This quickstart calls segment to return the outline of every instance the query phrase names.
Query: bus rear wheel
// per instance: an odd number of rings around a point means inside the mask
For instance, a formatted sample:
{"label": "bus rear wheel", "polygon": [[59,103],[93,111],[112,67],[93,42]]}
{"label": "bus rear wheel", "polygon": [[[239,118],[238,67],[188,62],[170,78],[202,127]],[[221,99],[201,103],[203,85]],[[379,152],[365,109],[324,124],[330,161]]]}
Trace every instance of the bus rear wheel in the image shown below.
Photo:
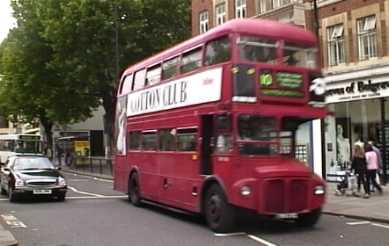
{"label": "bus rear wheel", "polygon": [[140,206],[141,202],[140,191],[139,180],[138,175],[137,173],[133,173],[130,177],[128,183],[128,200],[135,206]]}
{"label": "bus rear wheel", "polygon": [[204,206],[204,212],[206,220],[208,225],[213,231],[222,233],[225,232],[229,232],[234,229],[235,217],[235,210],[233,206],[229,204],[225,195],[219,185],[212,185],[208,190],[206,194]]}
{"label": "bus rear wheel", "polygon": [[306,227],[313,227],[318,221],[321,215],[321,209],[315,209],[308,213],[302,214],[300,214],[296,221],[299,226]]}

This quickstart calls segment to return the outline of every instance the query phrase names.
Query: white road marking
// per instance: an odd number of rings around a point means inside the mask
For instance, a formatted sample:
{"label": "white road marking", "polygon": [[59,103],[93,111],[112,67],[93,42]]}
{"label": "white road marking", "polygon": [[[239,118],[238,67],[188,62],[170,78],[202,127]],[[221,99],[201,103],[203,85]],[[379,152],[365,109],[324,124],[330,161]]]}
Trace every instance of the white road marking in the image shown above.
{"label": "white road marking", "polygon": [[267,241],[256,236],[248,234],[248,236],[249,238],[254,240],[258,242],[267,246],[277,246],[277,245]]}
{"label": "white road marking", "polygon": [[93,177],[87,175],[77,174],[71,173],[67,173],[70,175],[76,176],[80,176],[84,177],[88,179],[92,179],[94,180],[106,182],[111,183],[113,183],[113,180],[101,178]]}
{"label": "white road marking", "polygon": [[10,214],[2,214],[1,217],[3,218],[7,225],[8,225],[12,228],[27,228],[27,226],[22,222],[14,216]]}
{"label": "white road marking", "polygon": [[122,196],[118,195],[120,196],[102,196],[98,197],[88,196],[72,197],[67,197],[65,198],[71,200],[84,199],[112,199],[123,198],[127,198],[127,196]]}
{"label": "white road marking", "polygon": [[219,237],[223,237],[236,236],[247,235],[246,233],[242,232],[236,232],[234,233],[214,233],[215,236]]}
{"label": "white road marking", "polygon": [[389,225],[378,224],[376,223],[372,223],[371,225],[384,228],[389,229]]}
{"label": "white road marking", "polygon": [[358,221],[354,222],[348,222],[345,224],[350,225],[358,225],[369,224],[372,222],[368,221]]}
{"label": "white road marking", "polygon": [[104,195],[102,195],[94,193],[86,192],[77,190],[77,189],[71,186],[68,186],[68,188],[75,192],[80,194],[89,195],[97,197],[104,197]]}

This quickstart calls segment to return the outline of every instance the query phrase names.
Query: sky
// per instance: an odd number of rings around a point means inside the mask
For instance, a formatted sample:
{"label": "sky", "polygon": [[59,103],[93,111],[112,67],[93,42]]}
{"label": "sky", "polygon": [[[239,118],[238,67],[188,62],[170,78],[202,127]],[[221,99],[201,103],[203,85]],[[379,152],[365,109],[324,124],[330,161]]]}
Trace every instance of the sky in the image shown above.
{"label": "sky", "polygon": [[0,41],[1,43],[5,37],[6,39],[8,32],[8,30],[12,27],[14,26],[15,20],[12,16],[12,10],[10,6],[10,0],[0,0]]}

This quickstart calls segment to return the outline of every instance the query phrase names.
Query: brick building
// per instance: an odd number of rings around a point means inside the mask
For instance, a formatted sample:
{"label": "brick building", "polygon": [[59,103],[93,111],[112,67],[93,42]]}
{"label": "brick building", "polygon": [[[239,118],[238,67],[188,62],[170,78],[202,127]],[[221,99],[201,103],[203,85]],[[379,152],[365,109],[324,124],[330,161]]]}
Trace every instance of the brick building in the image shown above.
{"label": "brick building", "polygon": [[311,28],[310,12],[305,10],[312,10],[313,4],[304,0],[192,0],[192,32],[193,36],[203,33],[211,28],[221,24],[228,20],[236,18],[266,18],[291,23],[304,27],[308,27]]}
{"label": "brick building", "polygon": [[387,99],[389,95],[389,0],[328,0],[318,2],[319,9],[318,14],[320,21],[319,37],[321,42],[322,60],[323,71],[326,76],[327,86],[327,98],[328,107],[333,114],[325,118],[325,148],[326,174],[334,174],[349,164],[354,143],[372,140],[381,148],[384,164],[384,171],[387,176],[389,155],[389,103]]}
{"label": "brick building", "polygon": [[315,12],[313,0],[192,0],[192,35],[194,36],[204,32],[231,19],[238,18],[266,18],[294,24],[305,28],[318,34],[321,53],[321,62],[327,83],[327,99],[328,107],[333,114],[326,118],[322,127],[324,139],[322,174],[331,180],[331,174],[336,174],[349,164],[354,143],[361,141],[373,140],[381,149],[383,156],[385,174],[389,171],[389,100],[389,44],[389,0],[316,0],[317,8]]}

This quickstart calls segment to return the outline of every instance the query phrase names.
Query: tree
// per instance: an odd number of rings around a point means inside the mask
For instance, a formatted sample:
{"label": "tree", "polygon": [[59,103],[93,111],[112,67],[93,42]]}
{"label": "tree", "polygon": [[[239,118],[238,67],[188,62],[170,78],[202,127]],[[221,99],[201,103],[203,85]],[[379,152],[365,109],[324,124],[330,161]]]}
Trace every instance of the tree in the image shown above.
{"label": "tree", "polygon": [[[7,64],[19,59],[22,66],[17,68],[12,65],[8,64],[6,82],[19,85],[15,89],[15,94],[28,97],[34,96],[34,107],[28,107],[28,115],[41,115],[34,112],[39,108],[45,111],[44,115],[52,122],[68,123],[76,121],[90,115],[91,111],[101,104],[105,111],[104,123],[107,143],[111,143],[113,128],[115,97],[115,91],[120,75],[120,71],[130,64],[140,60],[186,38],[190,35],[189,25],[190,1],[174,0],[69,0],[13,0],[13,5],[18,23],[14,38],[11,34],[6,49],[11,49],[3,58]],[[21,87],[25,82],[27,73],[29,88],[40,91],[31,93],[26,91]],[[17,109],[27,111],[19,100],[15,105]],[[22,47],[20,56],[14,56],[11,52]],[[15,71],[23,77],[18,79],[9,77]]]}

